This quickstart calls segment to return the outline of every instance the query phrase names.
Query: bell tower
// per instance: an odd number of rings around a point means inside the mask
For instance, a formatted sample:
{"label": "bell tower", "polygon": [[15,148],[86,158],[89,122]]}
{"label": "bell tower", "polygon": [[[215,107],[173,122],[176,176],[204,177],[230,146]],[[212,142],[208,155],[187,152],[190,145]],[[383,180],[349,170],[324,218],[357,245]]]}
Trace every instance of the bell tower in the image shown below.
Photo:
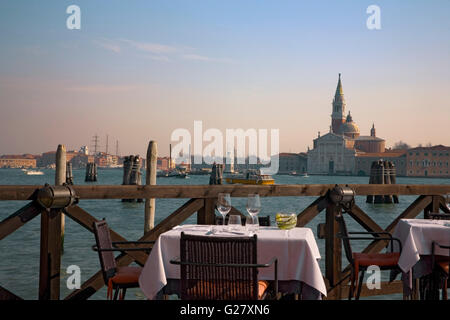
{"label": "bell tower", "polygon": [[374,123],[371,129],[370,134],[372,137],[376,137],[376,131],[374,125]]}
{"label": "bell tower", "polygon": [[342,134],[341,129],[342,125],[345,121],[345,107],[346,105],[343,92],[341,80],[341,75],[339,72],[339,77],[337,86],[334,98],[332,103],[332,107],[333,107],[331,116],[332,120],[332,132],[336,134]]}

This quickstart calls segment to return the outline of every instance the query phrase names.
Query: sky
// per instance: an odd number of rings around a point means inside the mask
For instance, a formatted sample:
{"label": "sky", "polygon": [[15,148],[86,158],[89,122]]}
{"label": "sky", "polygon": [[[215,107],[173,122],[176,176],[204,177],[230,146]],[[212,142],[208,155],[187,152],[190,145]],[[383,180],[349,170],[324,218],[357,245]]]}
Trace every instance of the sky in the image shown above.
{"label": "sky", "polygon": [[[114,151],[118,139],[120,154],[145,154],[149,140],[157,140],[160,155],[168,155],[171,132],[181,127],[193,132],[194,120],[203,121],[203,129],[279,129],[281,152],[305,152],[319,133],[329,132],[332,101],[340,72],[347,106],[362,135],[369,135],[373,123],[388,147],[401,140],[413,146],[428,143],[450,145],[449,123],[450,115],[450,0],[418,1],[414,0],[328,1],[201,0],[195,1],[158,0],[146,1],[43,1],[1,0],[0,7],[0,154],[43,153],[63,144],[70,150],[92,145],[92,136],[99,134],[100,149],[104,150],[108,134],[110,151]],[[81,29],[68,30],[66,8],[75,3],[81,10]],[[366,25],[369,15],[366,10],[372,4],[380,7],[381,30],[369,30]]]}

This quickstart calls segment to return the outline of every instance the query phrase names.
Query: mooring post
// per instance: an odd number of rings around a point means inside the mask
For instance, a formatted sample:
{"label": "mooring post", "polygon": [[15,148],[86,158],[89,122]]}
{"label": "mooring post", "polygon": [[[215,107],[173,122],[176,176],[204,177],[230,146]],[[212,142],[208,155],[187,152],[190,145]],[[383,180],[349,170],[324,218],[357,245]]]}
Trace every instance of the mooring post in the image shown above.
{"label": "mooring post", "polygon": [[[157,145],[156,141],[150,141],[148,146],[146,158],[146,185],[156,185],[157,165]],[[144,234],[154,228],[155,210],[155,198],[151,199],[145,199],[145,211]]]}
{"label": "mooring post", "polygon": [[[64,233],[64,217],[60,209],[49,209],[42,212],[41,217],[40,262],[39,295],[39,300],[59,300],[60,296],[60,274],[61,258]],[[59,145],[56,154],[55,185],[62,185],[66,179],[66,149],[64,145]]]}

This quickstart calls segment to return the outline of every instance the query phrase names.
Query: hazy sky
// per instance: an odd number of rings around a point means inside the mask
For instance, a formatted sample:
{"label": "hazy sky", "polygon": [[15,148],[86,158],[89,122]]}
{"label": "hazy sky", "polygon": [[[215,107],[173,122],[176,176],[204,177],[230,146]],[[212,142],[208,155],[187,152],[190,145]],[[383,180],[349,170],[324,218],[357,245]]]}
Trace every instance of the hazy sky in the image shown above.
{"label": "hazy sky", "polygon": [[[342,80],[347,106],[363,135],[368,135],[374,121],[378,136],[385,139],[388,147],[401,140],[414,146],[420,143],[450,144],[450,1],[393,1],[261,1],[212,1],[97,1],[31,1],[1,0],[0,5],[0,154],[21,153],[39,153],[55,149],[60,142],[72,150],[91,143],[91,137],[98,133],[103,150],[107,133],[112,151],[119,140],[121,154],[145,154],[149,140],[157,140],[161,154],[167,155],[171,132],[178,127],[193,130],[193,120],[202,120],[204,128],[280,129],[280,151],[305,152],[319,132],[329,132],[332,99],[336,88],[338,73],[342,73]],[[368,30],[366,8],[373,3],[381,7],[381,30]],[[81,9],[81,30],[68,30],[66,7],[76,3]]]}

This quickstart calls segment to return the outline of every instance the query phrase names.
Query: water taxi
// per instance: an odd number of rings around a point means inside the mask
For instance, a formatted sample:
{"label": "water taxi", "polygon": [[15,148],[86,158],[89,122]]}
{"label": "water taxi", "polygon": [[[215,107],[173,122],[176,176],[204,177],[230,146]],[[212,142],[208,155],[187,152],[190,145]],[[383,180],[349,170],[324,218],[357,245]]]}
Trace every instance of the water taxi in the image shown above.
{"label": "water taxi", "polygon": [[24,172],[28,175],[44,175],[44,172],[35,170],[28,170]]}
{"label": "water taxi", "polygon": [[232,175],[225,177],[225,181],[230,184],[240,184],[261,185],[272,185],[274,184],[274,180],[271,175],[266,174],[262,174],[259,172],[255,170],[250,170],[241,174]]}

